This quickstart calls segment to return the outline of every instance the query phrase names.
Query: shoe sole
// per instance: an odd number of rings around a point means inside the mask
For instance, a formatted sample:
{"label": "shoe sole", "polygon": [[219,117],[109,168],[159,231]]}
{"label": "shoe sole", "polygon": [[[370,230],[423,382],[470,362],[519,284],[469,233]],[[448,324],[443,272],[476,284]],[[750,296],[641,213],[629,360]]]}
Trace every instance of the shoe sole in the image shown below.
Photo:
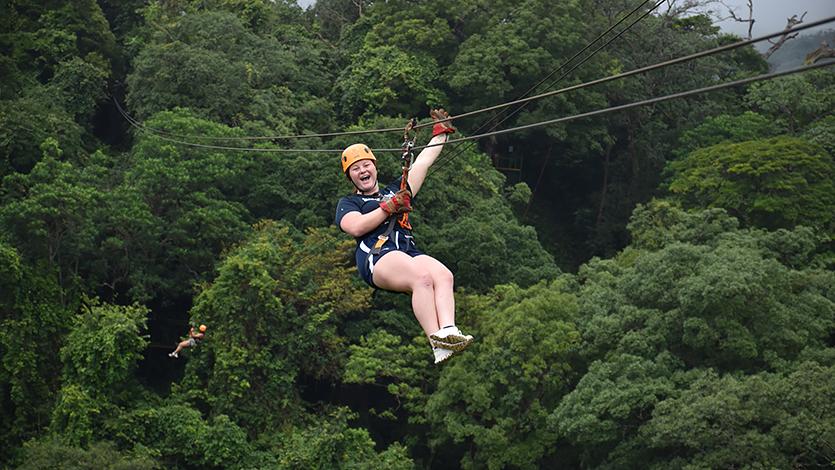
{"label": "shoe sole", "polygon": [[436,365],[439,364],[446,362],[453,357],[458,355],[462,352],[465,347],[466,349],[466,344],[462,349],[458,350],[450,350],[453,352],[439,361],[435,362]]}
{"label": "shoe sole", "polygon": [[464,336],[460,335],[452,334],[444,338],[440,338],[434,335],[430,335],[430,339],[434,347],[439,347],[451,350],[455,352],[460,352],[467,348],[474,338],[468,335]]}
{"label": "shoe sole", "polygon": [[435,365],[443,363],[447,361],[456,354],[451,354],[447,356],[439,361],[434,362]]}

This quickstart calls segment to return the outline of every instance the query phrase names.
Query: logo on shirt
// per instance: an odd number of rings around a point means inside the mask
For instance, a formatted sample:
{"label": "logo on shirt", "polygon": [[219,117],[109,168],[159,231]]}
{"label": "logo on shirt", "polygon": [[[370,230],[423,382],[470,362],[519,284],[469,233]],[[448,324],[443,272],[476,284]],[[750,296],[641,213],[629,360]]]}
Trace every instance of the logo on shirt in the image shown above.
{"label": "logo on shirt", "polygon": [[384,193],[382,191],[378,196],[374,197],[361,197],[361,200],[364,202],[374,201],[378,201],[383,198],[388,197],[392,197],[395,193],[390,190]]}

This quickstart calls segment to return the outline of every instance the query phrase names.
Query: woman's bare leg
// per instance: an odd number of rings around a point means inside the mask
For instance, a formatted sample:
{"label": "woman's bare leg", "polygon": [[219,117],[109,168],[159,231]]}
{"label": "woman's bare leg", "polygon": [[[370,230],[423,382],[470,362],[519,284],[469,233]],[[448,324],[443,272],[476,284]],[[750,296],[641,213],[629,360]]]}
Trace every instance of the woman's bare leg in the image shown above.
{"label": "woman's bare leg", "polygon": [[415,262],[422,268],[427,270],[432,278],[434,290],[434,299],[437,318],[439,327],[455,325],[454,277],[451,271],[439,261],[427,255],[422,255],[414,258]]}
{"label": "woman's bare leg", "polygon": [[439,330],[440,328],[436,307],[435,289],[432,273],[428,267],[429,263],[418,263],[417,259],[398,251],[391,251],[384,256],[374,265],[373,280],[374,284],[383,289],[397,292],[412,293],[412,307],[416,318],[427,336]]}
{"label": "woman's bare leg", "polygon": [[185,340],[178,343],[176,350],[175,349],[174,354],[178,354],[181,350],[188,347],[190,345],[189,344],[188,340]]}

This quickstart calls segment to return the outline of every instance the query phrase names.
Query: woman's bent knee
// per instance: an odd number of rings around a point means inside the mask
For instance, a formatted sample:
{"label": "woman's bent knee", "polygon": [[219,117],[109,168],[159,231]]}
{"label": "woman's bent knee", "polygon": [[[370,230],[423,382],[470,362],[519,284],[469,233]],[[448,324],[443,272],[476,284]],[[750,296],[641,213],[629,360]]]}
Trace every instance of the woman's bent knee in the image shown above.
{"label": "woman's bent knee", "polygon": [[435,276],[435,282],[439,284],[452,285],[454,284],[454,276],[452,272],[448,269],[444,267],[444,268],[438,271]]}
{"label": "woman's bent knee", "polygon": [[414,276],[413,283],[414,288],[421,288],[432,287],[434,284],[433,275],[427,270],[421,270],[416,272]]}

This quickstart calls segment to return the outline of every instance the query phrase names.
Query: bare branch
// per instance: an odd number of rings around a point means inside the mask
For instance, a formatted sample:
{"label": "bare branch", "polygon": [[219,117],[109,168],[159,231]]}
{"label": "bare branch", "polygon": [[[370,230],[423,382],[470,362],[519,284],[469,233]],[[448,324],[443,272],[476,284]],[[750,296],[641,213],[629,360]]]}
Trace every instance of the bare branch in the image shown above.
{"label": "bare branch", "polygon": [[737,16],[736,11],[732,7],[728,5],[722,0],[718,1],[727,9],[729,16],[725,17],[718,17],[719,21],[731,19],[737,22],[744,23],[748,23],[748,33],[745,39],[752,39],[752,29],[755,22],[756,21],[753,16],[753,0],[747,0],[748,12],[748,17],[744,18],[740,16]]}
{"label": "bare branch", "polygon": [[809,65],[813,64],[820,60],[828,58],[835,58],[835,49],[829,47],[828,41],[823,41],[820,47],[814,51],[806,55],[804,62],[804,64]]}
{"label": "bare branch", "polygon": [[[777,41],[768,40],[772,45],[764,54],[765,59],[767,59],[782,46],[785,42],[798,36],[799,33],[789,34],[788,32],[784,32]],[[784,31],[788,31],[802,23],[805,17],[808,12],[804,12],[802,16],[798,19],[796,14],[787,19],[787,25]]]}
{"label": "bare branch", "polygon": [[674,17],[676,18],[703,12],[708,5],[717,3],[721,3],[721,0],[667,0],[666,3],[667,8],[663,15],[666,17]]}

